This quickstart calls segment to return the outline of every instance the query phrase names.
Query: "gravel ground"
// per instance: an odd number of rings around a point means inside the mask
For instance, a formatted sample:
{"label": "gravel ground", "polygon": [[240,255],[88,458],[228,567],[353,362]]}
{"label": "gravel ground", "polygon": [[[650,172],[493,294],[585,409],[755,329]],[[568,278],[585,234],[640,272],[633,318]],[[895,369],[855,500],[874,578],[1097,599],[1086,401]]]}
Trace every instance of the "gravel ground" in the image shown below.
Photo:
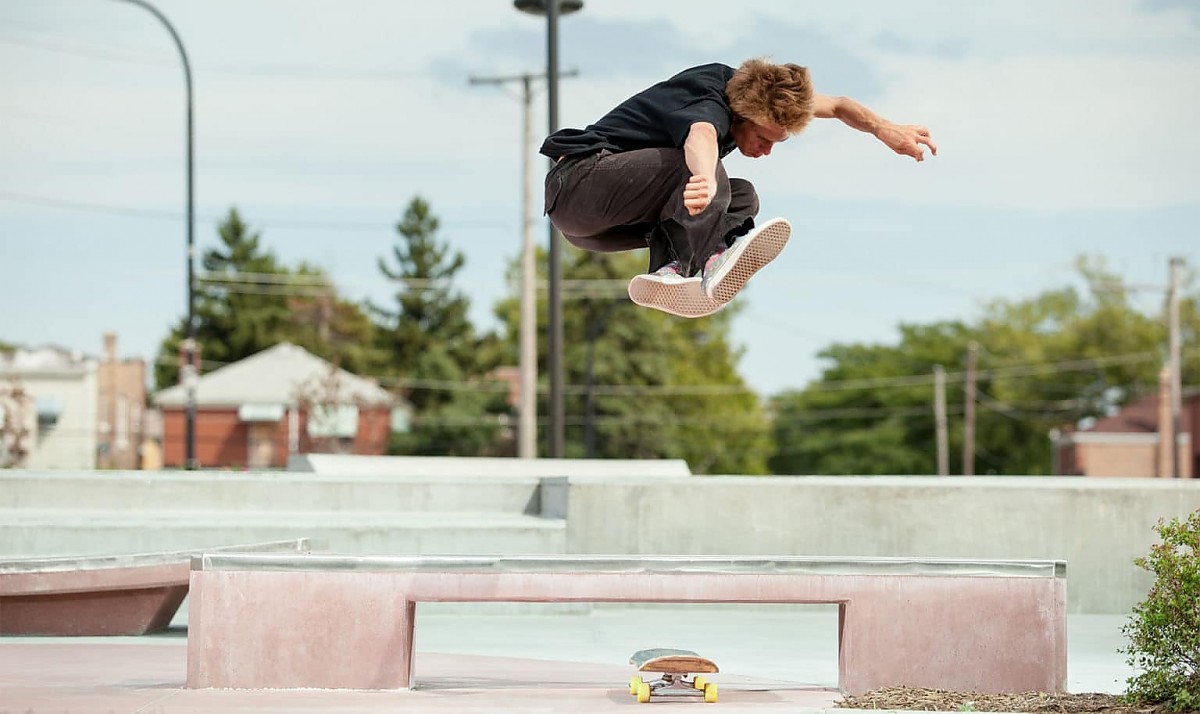
{"label": "gravel ground", "polygon": [[1082,714],[1096,713],[1117,714],[1169,714],[1165,706],[1133,706],[1122,703],[1117,695],[1093,693],[1067,693],[1055,694],[1036,692],[1013,694],[985,694],[914,688],[886,688],[872,691],[860,696],[846,698],[838,706],[847,708],[971,712],[996,712]]}

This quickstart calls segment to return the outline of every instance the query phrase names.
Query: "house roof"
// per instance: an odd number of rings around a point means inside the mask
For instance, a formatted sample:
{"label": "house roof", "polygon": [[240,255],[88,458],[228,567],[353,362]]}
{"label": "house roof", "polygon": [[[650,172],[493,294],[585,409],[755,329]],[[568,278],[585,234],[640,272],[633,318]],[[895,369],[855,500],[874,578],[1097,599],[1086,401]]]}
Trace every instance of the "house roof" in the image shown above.
{"label": "house roof", "polygon": [[[1083,431],[1097,433],[1127,434],[1132,433],[1154,433],[1158,431],[1159,405],[1157,392],[1146,395],[1123,407],[1114,415],[1099,419],[1089,428]],[[1190,432],[1192,428],[1190,402],[1200,397],[1200,392],[1186,390],[1184,394],[1184,407],[1181,413],[1181,427],[1184,432]]]}
{"label": "house roof", "polygon": [[0,374],[7,376],[68,374],[81,374],[94,371],[98,364],[96,360],[81,353],[54,345],[45,345],[33,348],[18,348],[0,353]]}
{"label": "house roof", "polygon": [[[373,382],[347,372],[295,345],[284,342],[201,376],[197,381],[196,400],[200,406],[239,406],[245,404],[295,404],[303,395],[315,401],[391,405],[395,400],[391,394]],[[159,406],[184,406],[186,398],[184,386],[176,385],[155,393],[154,400]]]}

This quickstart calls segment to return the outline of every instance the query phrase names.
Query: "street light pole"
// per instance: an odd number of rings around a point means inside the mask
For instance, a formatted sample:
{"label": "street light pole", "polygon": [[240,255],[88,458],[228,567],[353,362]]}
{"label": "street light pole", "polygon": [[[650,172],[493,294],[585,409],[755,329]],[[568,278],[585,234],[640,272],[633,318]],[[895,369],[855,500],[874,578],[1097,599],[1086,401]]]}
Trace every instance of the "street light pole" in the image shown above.
{"label": "street light pole", "polygon": [[197,468],[195,451],[196,441],[195,429],[197,372],[196,356],[194,268],[194,201],[193,92],[190,64],[183,44],[176,30],[159,10],[144,0],[120,0],[142,7],[155,16],[171,35],[181,57],[185,76],[186,98],[186,232],[187,313],[184,346],[185,362],[182,368],[182,380],[185,390],[185,468],[191,470]]}
{"label": "street light pole", "polygon": [[[561,255],[561,235],[551,222],[549,226],[548,309],[547,364],[549,372],[549,419],[550,425],[548,437],[549,455],[553,458],[562,458],[564,442],[563,353],[563,329],[561,291],[562,276]],[[547,19],[547,77],[548,99],[548,134],[558,130],[558,21],[560,13],[568,13],[579,10],[583,4],[581,0],[514,0],[514,6],[523,11],[535,14],[545,14]],[[553,166],[556,157],[552,157],[549,164]]]}
{"label": "street light pole", "polygon": [[[549,257],[548,276],[549,284],[548,301],[549,305],[548,327],[549,409],[550,416],[549,449],[551,458],[562,458],[564,451],[565,429],[564,397],[563,392],[564,372],[562,356],[563,344],[563,332],[561,290],[562,273],[561,256],[561,238],[553,222],[549,222]],[[549,0],[546,11],[548,47],[547,77],[548,87],[548,135],[559,129],[558,110],[558,42],[557,27],[559,12],[559,0]]]}

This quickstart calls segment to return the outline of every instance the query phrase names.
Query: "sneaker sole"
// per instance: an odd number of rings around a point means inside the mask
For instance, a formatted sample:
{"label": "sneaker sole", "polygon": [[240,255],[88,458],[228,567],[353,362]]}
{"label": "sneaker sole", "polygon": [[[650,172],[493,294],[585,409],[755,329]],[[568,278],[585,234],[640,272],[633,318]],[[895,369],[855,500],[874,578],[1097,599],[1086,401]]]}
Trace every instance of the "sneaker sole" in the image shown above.
{"label": "sneaker sole", "polygon": [[724,306],[705,295],[700,280],[695,279],[684,282],[665,283],[649,279],[644,275],[637,275],[628,284],[628,293],[631,300],[638,305],[655,309],[677,316],[687,318],[697,318],[710,315],[720,310]]}
{"label": "sneaker sole", "polygon": [[740,252],[728,258],[716,274],[709,277],[713,282],[711,288],[707,293],[708,297],[721,304],[727,303],[733,299],[755,273],[779,255],[786,245],[790,237],[791,227],[787,220],[777,219],[766,224],[748,240],[729,249]]}

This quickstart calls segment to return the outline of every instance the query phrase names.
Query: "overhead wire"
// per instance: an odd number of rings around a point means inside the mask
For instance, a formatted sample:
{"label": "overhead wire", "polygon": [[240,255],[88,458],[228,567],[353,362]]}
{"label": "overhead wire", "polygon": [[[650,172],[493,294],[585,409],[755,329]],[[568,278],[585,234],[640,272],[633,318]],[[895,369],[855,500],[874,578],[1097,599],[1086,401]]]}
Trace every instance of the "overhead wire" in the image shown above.
{"label": "overhead wire", "polygon": [[[186,218],[183,212],[171,210],[145,209],[121,205],[86,202],[31,194],[0,189],[0,200],[55,208],[65,210],[158,220],[182,221]],[[300,220],[270,218],[255,221],[253,227],[255,231],[271,228],[283,228],[307,230],[329,230],[364,231],[390,234],[393,229],[393,221]],[[497,220],[453,220],[445,222],[444,228],[457,230],[512,230],[511,224]],[[208,224],[220,224],[228,218],[228,213],[216,213],[196,213],[196,220]]]}
{"label": "overhead wire", "polygon": [[[200,63],[194,67],[194,72],[267,77],[290,77],[308,79],[355,79],[388,81],[433,76],[428,70],[396,69],[392,68],[340,67],[264,64],[216,64]],[[127,49],[19,30],[15,32],[0,32],[0,43],[52,51],[92,59],[98,59],[150,66],[173,71],[177,69],[178,58],[155,52],[132,51]]]}

